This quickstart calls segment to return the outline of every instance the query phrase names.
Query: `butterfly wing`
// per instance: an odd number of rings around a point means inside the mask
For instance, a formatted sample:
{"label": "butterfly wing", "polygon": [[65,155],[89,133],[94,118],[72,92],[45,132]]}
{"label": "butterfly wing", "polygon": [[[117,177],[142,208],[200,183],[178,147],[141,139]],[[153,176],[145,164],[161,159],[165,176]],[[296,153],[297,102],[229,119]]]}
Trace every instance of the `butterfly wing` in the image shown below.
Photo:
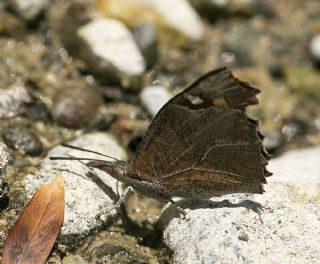
{"label": "butterfly wing", "polygon": [[229,192],[262,192],[262,183],[266,183],[265,177],[269,175],[265,168],[269,157],[262,146],[262,137],[258,130],[258,122],[248,117],[245,113],[246,106],[259,103],[255,95],[260,91],[236,79],[226,67],[208,73],[197,80],[182,92],[170,100],[158,113],[151,124],[140,145],[135,158],[132,162],[130,169],[132,177],[137,179],[161,184],[167,189],[171,189],[180,195],[179,189],[184,190],[191,184],[194,189],[200,191],[207,190]]}

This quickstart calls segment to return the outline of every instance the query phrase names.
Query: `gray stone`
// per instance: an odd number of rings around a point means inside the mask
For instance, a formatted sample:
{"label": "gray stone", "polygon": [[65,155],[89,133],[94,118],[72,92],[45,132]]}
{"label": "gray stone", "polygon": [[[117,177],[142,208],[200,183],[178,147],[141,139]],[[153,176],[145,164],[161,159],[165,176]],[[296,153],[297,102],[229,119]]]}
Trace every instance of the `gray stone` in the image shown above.
{"label": "gray stone", "polygon": [[173,218],[174,209],[170,205],[162,216],[162,223],[165,227],[164,236],[165,243],[173,250],[174,263],[194,264],[203,263],[318,263],[320,256],[320,172],[319,167],[320,147],[291,151],[278,158],[271,161],[269,169],[275,174],[268,179],[269,183],[265,187],[266,192],[262,195],[234,194],[212,199],[208,201],[181,201],[181,206],[192,208],[187,215],[187,219]]}
{"label": "gray stone", "polygon": [[[81,238],[102,225],[97,216],[111,208],[117,197],[115,195],[116,191],[116,180],[104,172],[91,170],[79,161],[50,160],[49,157],[56,156],[70,156],[82,158],[108,159],[102,156],[68,148],[57,146],[49,152],[46,158],[42,161],[40,169],[36,175],[28,175],[26,178],[26,188],[27,192],[30,197],[34,194],[35,190],[46,182],[52,180],[55,175],[61,171],[64,179],[65,187],[65,215],[64,224],[61,231],[61,237],[72,235],[76,235]],[[119,145],[112,136],[104,133],[94,133],[82,136],[70,143],[70,144],[109,155],[118,159],[125,159],[125,152]],[[106,216],[111,217],[115,214],[114,210]]]}
{"label": "gray stone", "polygon": [[187,0],[160,0],[162,1],[154,0],[140,0],[138,1],[154,8],[157,12],[161,14],[167,23],[181,32],[191,39],[195,40],[199,40],[203,37],[204,31],[203,25],[200,18],[196,12]]}
{"label": "gray stone", "polygon": [[40,155],[43,150],[43,146],[41,141],[39,139],[37,134],[32,132],[31,130],[25,127],[17,125],[13,125],[11,126],[5,127],[2,132],[2,137],[7,146],[11,148],[16,149],[26,154],[35,156]]}
{"label": "gray stone", "polygon": [[26,89],[22,86],[18,85],[15,85],[7,89],[0,89],[0,119],[3,118],[10,118],[15,116],[21,113],[25,110],[23,106],[25,105],[23,104],[31,103],[33,100]]}
{"label": "gray stone", "polygon": [[143,55],[146,62],[147,67],[150,68],[156,61],[158,57],[158,33],[156,28],[153,24],[149,23],[142,23],[138,25],[133,29],[133,35],[137,44]]}
{"label": "gray stone", "polygon": [[96,18],[87,24],[79,28],[77,32],[78,37],[84,42],[83,52],[83,56],[91,71],[92,70],[98,75],[102,76],[104,75],[110,78],[127,78],[129,82],[138,77],[141,77],[145,70],[145,63],[143,57],[130,32],[122,22],[114,19],[100,18]]}
{"label": "gray stone", "polygon": [[162,107],[163,105],[169,101],[172,96],[172,95],[166,88],[161,86],[155,85],[156,86],[152,86],[144,88],[140,94],[140,100],[152,117],[154,117]]}
{"label": "gray stone", "polygon": [[22,17],[27,20],[32,20],[38,16],[49,4],[51,0],[13,0],[9,1],[9,3],[14,10]]}

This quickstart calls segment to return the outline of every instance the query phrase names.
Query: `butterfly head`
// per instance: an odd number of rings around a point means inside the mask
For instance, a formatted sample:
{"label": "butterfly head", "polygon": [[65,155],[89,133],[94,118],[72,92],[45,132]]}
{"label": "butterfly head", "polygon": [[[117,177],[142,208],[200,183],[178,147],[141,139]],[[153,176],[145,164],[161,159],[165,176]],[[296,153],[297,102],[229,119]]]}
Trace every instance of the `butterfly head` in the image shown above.
{"label": "butterfly head", "polygon": [[111,175],[113,177],[120,180],[127,175],[127,162],[123,161],[109,162],[111,161],[97,161],[91,161],[85,165],[92,168],[96,168],[100,170],[104,171]]}

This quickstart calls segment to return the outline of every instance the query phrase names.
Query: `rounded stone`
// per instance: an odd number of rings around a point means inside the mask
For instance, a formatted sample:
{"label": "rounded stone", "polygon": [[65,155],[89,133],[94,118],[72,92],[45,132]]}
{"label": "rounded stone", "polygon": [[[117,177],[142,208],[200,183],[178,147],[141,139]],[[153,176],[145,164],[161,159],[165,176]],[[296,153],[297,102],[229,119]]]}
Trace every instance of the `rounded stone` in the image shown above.
{"label": "rounded stone", "polygon": [[43,146],[37,135],[29,130],[29,129],[19,126],[11,126],[4,129],[2,135],[3,139],[7,146],[14,149],[20,150],[30,155],[40,155],[43,150]]}
{"label": "rounded stone", "polygon": [[52,115],[54,119],[60,125],[71,128],[81,128],[86,126],[93,122],[96,116],[99,107],[101,103],[101,100],[97,91],[92,88],[79,86],[74,88],[69,87],[61,89],[56,95],[53,102]]}

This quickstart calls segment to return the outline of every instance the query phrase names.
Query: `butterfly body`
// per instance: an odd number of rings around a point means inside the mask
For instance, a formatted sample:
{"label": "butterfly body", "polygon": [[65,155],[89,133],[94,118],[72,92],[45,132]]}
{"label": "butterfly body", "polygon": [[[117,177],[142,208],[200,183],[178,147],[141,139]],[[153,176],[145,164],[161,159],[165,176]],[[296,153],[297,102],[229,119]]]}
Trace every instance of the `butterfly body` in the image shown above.
{"label": "butterfly body", "polygon": [[263,136],[259,133],[259,122],[247,116],[244,109],[249,105],[257,104],[258,100],[255,96],[260,91],[234,78],[230,71],[225,68],[221,68],[203,75],[183,91],[174,97],[161,109],[152,122],[140,144],[134,159],[129,162],[119,161],[115,162],[97,161],[90,162],[88,166],[106,171],[112,176],[132,187],[143,194],[160,198],[182,197],[189,198],[207,198],[232,193],[262,193],[267,176],[272,175],[266,169],[267,161],[270,157],[265,150],[262,143]]}

